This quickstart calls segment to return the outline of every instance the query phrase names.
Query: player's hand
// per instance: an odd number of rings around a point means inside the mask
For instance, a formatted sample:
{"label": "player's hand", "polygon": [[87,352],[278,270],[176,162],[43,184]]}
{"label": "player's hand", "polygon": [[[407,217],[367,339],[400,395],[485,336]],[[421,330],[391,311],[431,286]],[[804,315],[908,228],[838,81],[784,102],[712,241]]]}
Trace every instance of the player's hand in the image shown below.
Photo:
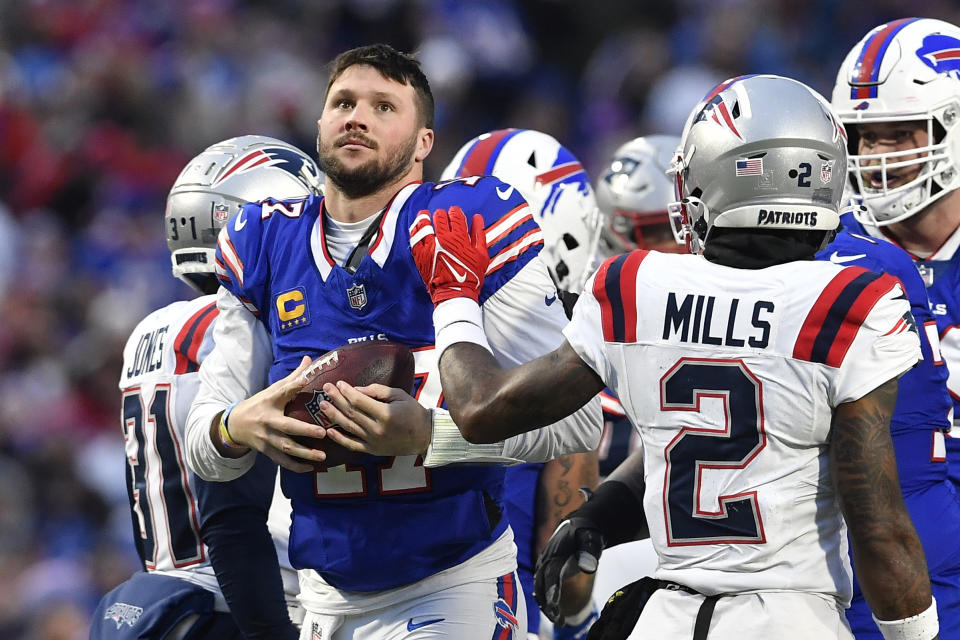
{"label": "player's hand", "polygon": [[452,206],[449,210],[437,209],[433,214],[431,224],[423,225],[422,216],[430,217],[429,211],[423,209],[418,216],[420,227],[415,233],[412,249],[415,262],[435,305],[452,298],[465,297],[478,301],[489,260],[482,216],[474,214],[469,231],[467,225],[466,216],[458,206]]}
{"label": "player's hand", "polygon": [[307,384],[302,375],[311,361],[311,357],[305,356],[298,367],[286,377],[276,382],[235,406],[228,419],[229,436],[238,444],[259,451],[283,467],[295,472],[314,471],[314,466],[303,461],[324,462],[325,456],[324,452],[302,445],[290,436],[304,436],[323,439],[327,432],[323,427],[298,420],[284,415],[286,404]]}
{"label": "player's hand", "polygon": [[560,606],[562,583],[579,572],[592,573],[596,571],[604,545],[603,536],[593,521],[585,517],[573,516],[562,521],[549,540],[538,558],[535,575],[534,596],[543,613],[557,626],[562,626],[564,622]]}
{"label": "player's hand", "polygon": [[322,389],[330,400],[320,402],[320,410],[330,422],[339,426],[341,430],[332,429],[327,432],[328,438],[352,451],[381,456],[391,456],[421,454],[426,452],[432,436],[432,418],[430,412],[405,391],[380,384],[357,387],[341,381],[335,385],[327,382]]}

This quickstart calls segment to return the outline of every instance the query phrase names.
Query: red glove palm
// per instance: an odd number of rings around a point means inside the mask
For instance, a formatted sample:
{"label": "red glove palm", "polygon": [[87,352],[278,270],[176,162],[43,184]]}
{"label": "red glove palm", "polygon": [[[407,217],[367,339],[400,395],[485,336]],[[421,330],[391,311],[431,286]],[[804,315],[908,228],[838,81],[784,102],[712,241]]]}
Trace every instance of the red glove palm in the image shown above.
{"label": "red glove palm", "polygon": [[[466,216],[458,206],[452,206],[449,210],[437,209],[432,216],[432,226],[421,224],[422,220],[420,216],[414,226],[420,226],[420,230],[414,233],[412,251],[416,265],[435,305],[452,298],[465,297],[478,301],[489,259],[485,237],[483,217],[478,214],[473,216],[471,230],[467,229]],[[420,215],[429,217],[429,211],[421,210]]]}

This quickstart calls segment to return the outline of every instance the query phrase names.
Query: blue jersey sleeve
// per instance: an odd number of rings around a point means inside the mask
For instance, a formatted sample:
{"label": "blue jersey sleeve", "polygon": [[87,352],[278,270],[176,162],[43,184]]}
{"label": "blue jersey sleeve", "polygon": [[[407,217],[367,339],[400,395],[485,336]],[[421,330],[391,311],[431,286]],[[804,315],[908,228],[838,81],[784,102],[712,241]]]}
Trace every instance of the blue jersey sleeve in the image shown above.
{"label": "blue jersey sleeve", "polygon": [[269,264],[268,248],[271,233],[276,229],[275,220],[300,218],[311,205],[318,206],[319,199],[310,198],[281,201],[270,198],[258,203],[247,203],[224,225],[218,237],[215,259],[215,268],[220,284],[241,300],[248,309],[259,315],[268,298]]}
{"label": "blue jersey sleeve", "polygon": [[492,295],[539,253],[543,245],[542,234],[525,200],[515,188],[492,176],[475,176],[434,184],[429,211],[456,205],[464,211],[469,222],[476,213],[483,217],[490,260],[480,298],[481,304]]}
{"label": "blue jersey sleeve", "polygon": [[215,259],[215,268],[219,283],[245,304],[250,310],[259,315],[259,309],[255,301],[262,286],[262,279],[260,265],[263,252],[263,228],[261,222],[261,203],[247,203],[222,228],[218,237]]}

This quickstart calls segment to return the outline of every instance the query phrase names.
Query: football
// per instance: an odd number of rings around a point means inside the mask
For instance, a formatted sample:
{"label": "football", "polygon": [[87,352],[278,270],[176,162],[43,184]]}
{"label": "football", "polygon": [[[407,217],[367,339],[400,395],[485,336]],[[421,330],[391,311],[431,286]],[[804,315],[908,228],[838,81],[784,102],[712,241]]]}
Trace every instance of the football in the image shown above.
{"label": "football", "polygon": [[[315,423],[330,428],[336,428],[336,424],[331,427],[319,407],[321,401],[327,398],[322,389],[325,382],[335,383],[341,380],[355,386],[363,386],[377,383],[404,390],[409,393],[413,393],[414,375],[414,356],[407,346],[389,341],[365,341],[346,345],[330,351],[316,358],[305,371],[306,385],[286,406],[284,414],[302,421]],[[326,438],[296,437],[297,442],[325,452],[327,456],[326,463],[316,465],[322,468],[339,466],[348,462],[359,455]]]}

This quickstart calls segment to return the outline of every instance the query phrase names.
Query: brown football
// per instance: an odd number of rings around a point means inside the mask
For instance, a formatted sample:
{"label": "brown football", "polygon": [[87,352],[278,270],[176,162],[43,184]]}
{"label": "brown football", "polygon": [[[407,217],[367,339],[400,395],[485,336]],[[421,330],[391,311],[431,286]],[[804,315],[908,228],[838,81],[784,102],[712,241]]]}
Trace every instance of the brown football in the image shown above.
{"label": "brown football", "polygon": [[[380,340],[352,343],[330,351],[313,360],[305,372],[308,381],[304,388],[286,405],[285,414],[303,421],[328,426],[328,421],[319,409],[320,402],[327,398],[321,389],[326,382],[335,383],[342,380],[353,386],[363,386],[377,383],[404,390],[409,393],[413,393],[414,375],[414,357],[409,348],[402,344]],[[326,438],[297,437],[297,442],[325,452],[328,460],[321,467],[333,467],[347,463],[359,455]]]}

